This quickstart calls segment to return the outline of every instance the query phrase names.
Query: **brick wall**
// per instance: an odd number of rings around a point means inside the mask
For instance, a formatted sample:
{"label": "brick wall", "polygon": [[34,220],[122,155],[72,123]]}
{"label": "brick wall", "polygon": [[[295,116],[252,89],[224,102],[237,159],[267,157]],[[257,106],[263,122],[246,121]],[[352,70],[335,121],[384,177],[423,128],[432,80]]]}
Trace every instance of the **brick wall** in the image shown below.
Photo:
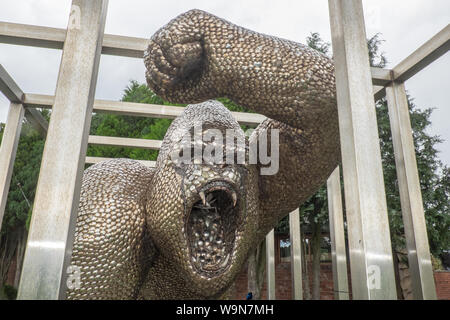
{"label": "brick wall", "polygon": [[435,271],[434,274],[435,282],[436,286],[437,296],[439,300],[450,300],[450,271]]}
{"label": "brick wall", "polygon": [[[275,269],[276,297],[277,300],[292,300],[292,288],[290,264],[289,262],[281,262],[276,265]],[[322,263],[320,275],[321,280],[320,287],[320,300],[332,300],[334,296],[333,291],[333,287],[332,268],[331,263]],[[233,298],[239,300],[245,299],[248,292],[247,285],[247,269],[245,266],[239,275],[235,283],[235,292]],[[263,285],[262,296],[262,300],[266,299],[267,295],[266,280]],[[312,284],[312,279],[310,279],[310,287]],[[303,286],[305,289],[305,281],[303,281]]]}
{"label": "brick wall", "polygon": [[9,267],[8,272],[6,278],[5,284],[7,284],[13,286],[14,286],[16,272],[17,266],[17,257],[15,254],[14,256]]}
{"label": "brick wall", "polygon": [[[290,262],[281,262],[275,266],[276,298],[278,300],[288,300],[292,299]],[[332,269],[331,263],[321,263],[321,268],[320,277],[321,281],[320,286],[320,300],[334,300]],[[450,300],[450,271],[435,271],[434,273],[437,295],[438,300]],[[233,298],[239,300],[245,299],[248,292],[247,285],[247,270],[245,266],[244,268],[237,278],[234,289],[235,291]],[[266,282],[264,282],[262,297],[263,301],[267,297],[266,290]],[[348,276],[349,282],[349,287],[351,287],[350,278],[350,272]],[[312,279],[310,279],[310,288],[312,284]],[[305,282],[303,282],[303,286],[305,289]]]}

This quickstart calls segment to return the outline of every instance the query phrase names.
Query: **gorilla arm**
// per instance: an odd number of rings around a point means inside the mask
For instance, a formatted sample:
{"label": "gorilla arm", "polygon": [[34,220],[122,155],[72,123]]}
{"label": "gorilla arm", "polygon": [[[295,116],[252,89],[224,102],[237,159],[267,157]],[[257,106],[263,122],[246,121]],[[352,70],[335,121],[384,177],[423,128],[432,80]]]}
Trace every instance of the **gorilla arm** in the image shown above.
{"label": "gorilla arm", "polygon": [[153,175],[153,169],[148,168],[133,160],[119,159],[102,162],[92,166],[86,170],[83,177],[79,209],[76,226],[71,265],[81,268],[80,288],[75,288],[67,291],[67,299],[135,299],[148,269],[155,254],[155,250],[146,230],[144,210],[146,191],[150,185]]}
{"label": "gorilla arm", "polygon": [[266,133],[270,144],[271,129],[279,129],[279,169],[276,175],[260,176],[260,202],[263,215],[267,217],[267,229],[279,219],[297,207],[320,187],[338,164],[340,156],[338,126],[333,62],[326,56],[304,45],[247,30],[203,11],[191,10],[177,17],[155,33],[151,40],[145,58],[147,83],[156,93],[169,101],[177,103],[195,103],[214,98],[225,96],[237,103],[269,118],[258,127],[251,139],[257,139]]}

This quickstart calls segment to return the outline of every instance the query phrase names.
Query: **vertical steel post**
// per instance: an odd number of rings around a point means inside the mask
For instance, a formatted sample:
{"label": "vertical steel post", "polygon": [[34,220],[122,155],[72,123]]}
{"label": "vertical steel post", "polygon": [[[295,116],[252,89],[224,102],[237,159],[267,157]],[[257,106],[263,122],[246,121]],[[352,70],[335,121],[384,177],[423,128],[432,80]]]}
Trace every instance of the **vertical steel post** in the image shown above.
{"label": "vertical steel post", "polygon": [[291,268],[292,290],[292,295],[294,300],[303,300],[302,275],[302,268],[301,253],[302,247],[300,227],[300,218],[299,209],[297,209],[289,214],[290,241],[291,245],[290,251],[291,255]]}
{"label": "vertical steel post", "polygon": [[339,167],[337,167],[327,181],[328,206],[330,230],[333,278],[334,296],[335,300],[348,300],[349,298],[348,280],[347,273],[346,248],[343,213],[341,190],[340,175]]}
{"label": "vertical steel post", "polygon": [[387,210],[375,109],[362,4],[362,0],[329,0],[329,6],[332,41],[335,65],[338,110],[347,218],[353,299],[397,299]]}
{"label": "vertical steel post", "polygon": [[73,0],[61,62],[55,95],[55,99],[45,145],[37,188],[21,279],[18,294],[18,299],[53,299],[64,298],[67,287],[65,281],[72,248],[74,226],[76,219],[89,129],[104,31],[108,0]]}
{"label": "vertical steel post", "polygon": [[23,118],[24,116],[24,108],[22,104],[15,103],[11,103],[8,113],[6,124],[4,131],[0,148],[0,227],[1,227],[6,205],[14,164],[16,154],[19,141]]}
{"label": "vertical steel post", "polygon": [[276,293],[275,295],[276,290],[275,283],[275,258],[274,241],[275,243],[274,236],[274,228],[266,236],[266,261],[267,283],[267,299],[272,300],[276,299]]}
{"label": "vertical steel post", "polygon": [[420,184],[416,162],[415,152],[406,93],[404,83],[394,83],[386,88],[386,94],[388,105],[394,151],[403,219],[408,254],[409,266],[411,272],[413,289],[413,295],[415,299],[436,299],[436,291],[428,241],[426,223],[424,213]]}

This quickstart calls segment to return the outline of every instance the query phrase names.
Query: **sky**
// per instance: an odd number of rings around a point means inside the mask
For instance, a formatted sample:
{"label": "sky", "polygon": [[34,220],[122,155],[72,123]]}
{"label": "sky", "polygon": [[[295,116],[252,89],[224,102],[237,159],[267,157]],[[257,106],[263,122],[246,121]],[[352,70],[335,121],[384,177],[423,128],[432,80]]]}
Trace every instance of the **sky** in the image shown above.
{"label": "sky", "polygon": [[[328,0],[249,0],[245,1],[217,0],[163,0],[110,0],[107,15],[105,33],[148,38],[159,28],[182,12],[195,8],[204,10],[249,29],[302,43],[311,32],[319,32],[324,40],[331,41],[328,7]],[[388,68],[392,68],[425,42],[450,23],[450,0],[363,0],[367,37],[381,33],[381,38],[385,40],[381,48],[388,59]],[[428,133],[441,136],[446,141],[438,146],[440,160],[450,166],[450,52],[438,60],[406,82],[406,88],[419,108],[436,108],[431,117],[432,125]],[[54,94],[61,55],[61,50],[46,49],[0,44],[0,62],[25,93]],[[1,0],[0,5],[0,21],[46,26],[66,29],[71,0],[21,0],[11,1]],[[142,59],[127,58],[102,55],[100,63],[96,94],[97,99],[119,100],[130,80],[145,82],[145,70]],[[7,99],[0,93],[0,122],[5,122],[9,106]]]}

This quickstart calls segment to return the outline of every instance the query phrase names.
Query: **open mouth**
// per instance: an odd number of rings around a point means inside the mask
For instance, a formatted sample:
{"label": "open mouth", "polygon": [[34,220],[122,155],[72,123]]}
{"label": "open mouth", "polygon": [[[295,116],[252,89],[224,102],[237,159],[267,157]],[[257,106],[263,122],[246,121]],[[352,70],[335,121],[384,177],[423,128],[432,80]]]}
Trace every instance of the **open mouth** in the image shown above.
{"label": "open mouth", "polygon": [[187,219],[187,234],[191,258],[191,264],[198,273],[205,276],[210,277],[223,273],[229,266],[231,262],[232,254],[238,222],[238,213],[239,207],[237,194],[232,186],[228,183],[224,181],[214,181],[203,187],[199,193],[200,199],[194,203]]}

